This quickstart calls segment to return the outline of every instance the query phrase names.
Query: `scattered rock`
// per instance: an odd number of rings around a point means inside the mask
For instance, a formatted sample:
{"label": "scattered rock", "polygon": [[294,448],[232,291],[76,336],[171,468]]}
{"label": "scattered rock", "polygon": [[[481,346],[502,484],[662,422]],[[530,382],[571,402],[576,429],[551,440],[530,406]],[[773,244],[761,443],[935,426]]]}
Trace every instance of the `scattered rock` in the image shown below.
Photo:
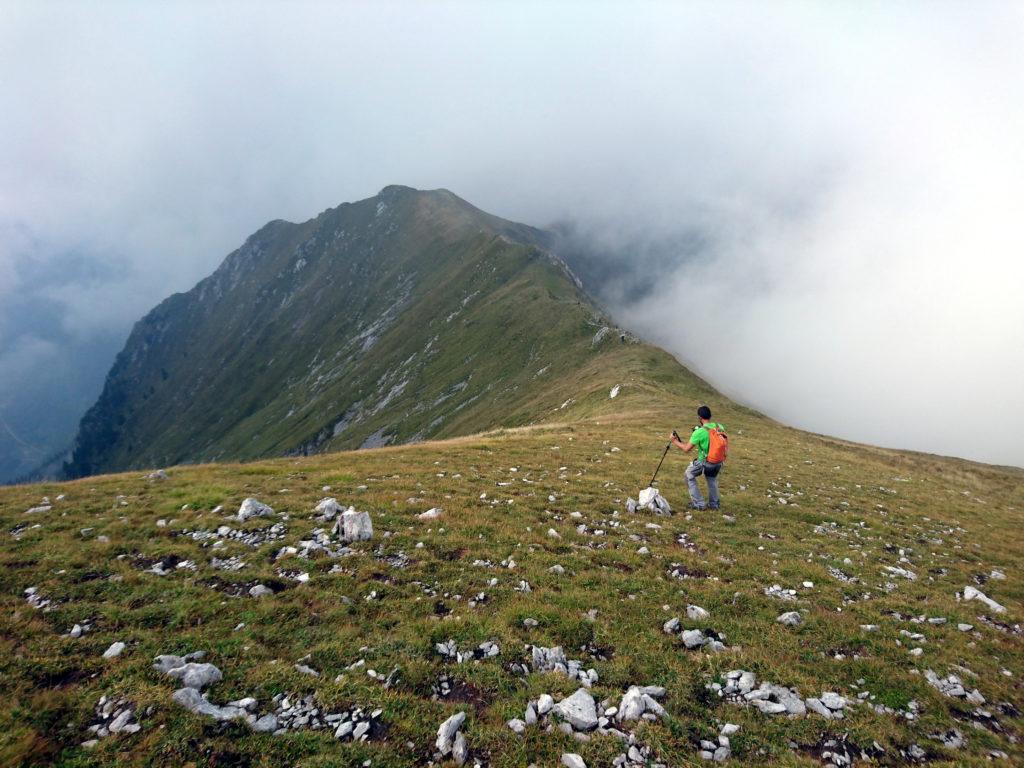
{"label": "scattered rock", "polygon": [[914,582],[917,578],[917,574],[904,568],[892,566],[885,566],[884,570],[893,575],[901,577]]}
{"label": "scattered rock", "polygon": [[726,762],[731,756],[731,745],[729,737],[736,733],[741,729],[738,725],[727,723],[720,729],[717,742],[706,740],[700,740],[700,757],[705,760],[712,760],[716,762]]}
{"label": "scattered rock", "polygon": [[794,716],[805,715],[808,707],[795,690],[763,681],[758,688],[755,673],[744,670],[732,670],[726,676],[724,684],[713,681],[707,684],[707,689],[731,702],[754,707],[766,714],[786,714]]}
{"label": "scattered rock", "polygon": [[37,587],[33,586],[25,589],[26,600],[30,606],[37,610],[41,610],[44,612],[51,612],[55,606],[54,602],[40,594]]}
{"label": "scattered rock", "polygon": [[972,703],[981,705],[985,703],[985,699],[977,688],[969,692],[965,687],[961,678],[950,673],[946,678],[940,678],[933,670],[928,669],[923,673],[927,682],[946,696],[952,698],[962,698]]}
{"label": "scattered rock", "polygon": [[669,634],[678,635],[687,649],[692,650],[702,649],[713,652],[720,652],[729,650],[725,643],[725,635],[709,629],[705,630],[699,629],[681,629],[681,621],[677,618],[673,618],[663,624],[663,631]]}
{"label": "scattered rock", "polygon": [[167,654],[155,656],[152,668],[165,674],[171,670],[177,668],[182,667],[190,662],[198,661],[205,657],[205,651],[197,651],[182,656]]}
{"label": "scattered rock", "polygon": [[962,596],[965,601],[975,600],[983,603],[996,613],[1002,613],[1006,612],[1006,608],[977,589],[967,585],[963,590]]}
{"label": "scattered rock", "polygon": [[82,743],[83,747],[93,747],[99,740],[114,734],[132,734],[142,729],[136,718],[137,714],[135,704],[125,699],[115,699],[102,695],[94,709],[96,721],[87,727],[87,731],[95,737]]}
{"label": "scattered rock", "polygon": [[765,595],[777,599],[784,601],[793,601],[797,600],[797,594],[795,589],[785,589],[781,587],[781,585],[776,584],[763,590]]}
{"label": "scattered rock", "polygon": [[930,738],[940,741],[948,749],[960,749],[965,745],[966,740],[961,732],[955,728],[939,733],[931,734]]}
{"label": "scattered rock", "polygon": [[790,611],[782,614],[777,617],[776,621],[786,626],[797,627],[804,623],[803,617],[797,611]]}
{"label": "scattered rock", "polygon": [[559,672],[579,681],[583,685],[588,688],[598,681],[598,674],[595,668],[586,669],[581,661],[567,659],[561,646],[549,647],[527,646],[531,653],[530,662],[533,670],[539,672]]}
{"label": "scattered rock", "polygon": [[443,510],[435,507],[417,515],[418,519],[423,520],[430,520],[439,518],[442,514]]}
{"label": "scattered rock", "polygon": [[435,651],[445,658],[460,664],[470,661],[477,661],[498,656],[501,652],[498,644],[492,641],[485,641],[474,649],[463,651],[459,650],[454,640],[449,640],[435,644]]}
{"label": "scattered rock", "polygon": [[[575,753],[563,753],[561,756],[561,763],[566,768],[587,768],[586,764],[581,756]],[[618,394],[618,387],[615,387],[612,391],[612,398]]]}
{"label": "scattered rock", "polygon": [[102,655],[102,659],[111,659],[119,657],[122,654],[126,647],[126,643],[120,641],[116,641],[110,645],[106,651]]}

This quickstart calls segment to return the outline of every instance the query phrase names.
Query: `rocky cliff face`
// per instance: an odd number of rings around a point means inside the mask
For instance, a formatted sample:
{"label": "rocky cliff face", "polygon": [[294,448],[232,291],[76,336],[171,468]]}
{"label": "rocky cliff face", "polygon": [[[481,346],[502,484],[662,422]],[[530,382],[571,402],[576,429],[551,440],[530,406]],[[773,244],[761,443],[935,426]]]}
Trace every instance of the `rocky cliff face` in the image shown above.
{"label": "rocky cliff face", "polygon": [[101,397],[83,418],[66,474],[71,477],[129,468],[392,444],[524,423],[561,405],[554,384],[622,339],[600,330],[607,325],[561,261],[546,251],[547,233],[485,214],[444,189],[426,192],[389,186],[374,197],[328,210],[306,223],[270,222],[229,255],[215,272],[186,293],[171,296],[138,322],[109,374]]}

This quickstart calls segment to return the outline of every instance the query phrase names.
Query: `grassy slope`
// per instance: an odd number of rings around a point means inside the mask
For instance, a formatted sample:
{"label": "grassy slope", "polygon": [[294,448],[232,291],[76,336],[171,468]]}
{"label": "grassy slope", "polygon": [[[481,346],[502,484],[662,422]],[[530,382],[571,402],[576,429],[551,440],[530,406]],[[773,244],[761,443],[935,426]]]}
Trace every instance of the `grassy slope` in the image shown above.
{"label": "grassy slope", "polygon": [[[567,736],[532,729],[521,739],[503,725],[541,692],[570,693],[576,686],[558,675],[514,676],[503,667],[524,657],[523,644],[564,645],[572,658],[590,659],[580,646],[592,644],[614,651],[611,660],[593,662],[602,677],[594,693],[616,697],[630,684],[665,684],[670,720],[636,730],[671,765],[697,765],[696,739],[714,737],[718,719],[743,725],[733,740],[734,759],[763,764],[817,764],[787,743],[813,744],[827,731],[866,745],[877,739],[889,752],[917,741],[937,764],[981,763],[991,747],[1024,761],[1024,750],[1006,738],[959,723],[969,742],[960,753],[947,752],[928,735],[951,726],[953,713],[967,708],[930,688],[915,670],[967,667],[990,704],[1007,701],[1023,709],[1021,638],[981,623],[979,604],[957,602],[955,592],[996,567],[1009,577],[983,589],[1008,607],[1007,624],[1021,620],[1021,512],[1024,502],[1020,472],[854,445],[795,431],[720,401],[656,349],[623,344],[601,363],[563,376],[558,386],[578,400],[571,424],[552,412],[549,423],[441,442],[315,457],[171,469],[168,481],[146,481],[137,473],[94,477],[71,483],[0,489],[0,692],[0,764],[348,766],[371,758],[375,767],[426,764],[438,723],[460,708],[470,713],[465,731],[473,754],[497,766],[555,766],[562,751],[580,751],[591,766],[606,765],[619,750],[610,737],[579,745]],[[149,668],[153,655],[205,649],[226,678],[210,692],[217,703],[250,694],[265,702],[277,692],[316,692],[324,706],[351,703],[383,707],[386,739],[354,746],[313,731],[273,737],[191,716],[169,701],[174,685]],[[271,560],[280,543],[226,546],[219,555],[242,554],[248,565],[237,574],[212,570],[211,550],[173,533],[183,528],[215,528],[226,520],[210,510],[220,503],[231,511],[250,494],[289,514],[287,543],[295,543],[317,526],[310,513],[328,484],[332,496],[372,513],[377,536],[346,560]],[[664,519],[624,513],[624,501],[647,481],[670,427],[687,428],[694,403],[707,397],[734,435],[733,455],[721,483],[733,522],[709,511]],[[890,706],[919,701],[924,712],[914,724],[858,708],[845,721],[773,718],[706,699],[702,688],[711,675],[743,667],[811,696],[830,689],[854,696],[856,680]],[[100,695],[112,693],[155,708],[138,735],[108,737],[92,752],[76,747]],[[688,602],[710,610],[709,625],[742,649],[716,656],[686,651],[660,628],[670,616],[684,616]],[[500,659],[457,666],[443,664],[431,644],[450,638],[465,646],[493,638],[502,648]],[[795,606],[774,601],[761,591],[773,583],[800,589],[807,622],[795,631],[774,623],[776,615]],[[431,701],[430,685],[444,668],[473,687],[473,702]],[[242,584],[276,581],[289,587],[268,599],[233,598],[206,585],[214,579]],[[156,577],[132,562],[133,555],[193,558],[200,570]],[[898,564],[900,553],[902,547],[919,578],[884,594],[882,566]],[[661,484],[673,505],[683,506],[682,455],[667,459]],[[334,678],[357,659],[382,672],[401,666],[401,683],[388,691],[359,671]],[[21,593],[31,585],[60,605],[48,614],[29,607]],[[887,612],[948,617],[946,626],[917,625],[891,618]],[[667,577],[668,563],[682,563],[712,578],[678,581]],[[924,656],[911,657],[899,629],[925,633]],[[122,659],[103,662],[100,654],[116,639],[130,643]],[[63,493],[52,512],[26,517],[28,506]],[[275,569],[309,570],[310,583],[292,586]],[[835,565],[863,579],[859,586],[839,583],[827,573]],[[291,668],[306,653],[322,677],[313,680]],[[85,619],[97,627],[78,641],[60,635]],[[443,520],[422,522],[415,515],[433,505],[445,508]],[[472,566],[477,558],[498,563],[511,555],[516,570]],[[381,558],[402,551],[412,559],[407,568],[394,568]],[[687,532],[700,549],[693,553],[675,543],[679,532]],[[998,715],[1005,732],[1019,735],[1021,720]],[[575,532],[580,523],[607,531],[603,537]],[[484,591],[487,602],[470,609],[467,596]],[[532,594],[513,591],[521,578],[530,581]],[[836,523],[832,534],[814,532],[821,522]],[[615,401],[606,392],[616,382],[625,385]],[[976,625],[973,634],[956,631],[960,621]],[[547,571],[556,562],[568,569],[563,577]],[[867,622],[882,625],[877,634],[860,631]],[[13,527],[38,523],[14,538]],[[328,574],[334,561],[346,572]]]}

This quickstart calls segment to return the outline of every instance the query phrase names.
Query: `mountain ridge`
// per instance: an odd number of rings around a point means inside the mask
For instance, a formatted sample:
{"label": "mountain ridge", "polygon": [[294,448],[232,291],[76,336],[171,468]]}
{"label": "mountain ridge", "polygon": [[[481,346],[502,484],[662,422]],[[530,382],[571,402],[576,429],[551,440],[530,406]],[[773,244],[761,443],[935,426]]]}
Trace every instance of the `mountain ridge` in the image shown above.
{"label": "mountain ridge", "polygon": [[605,316],[566,263],[548,248],[552,238],[544,231],[488,214],[447,190],[420,191],[392,184],[373,197],[329,208],[304,223],[270,220],[189,291],[168,296],[137,323],[111,369],[99,400],[83,417],[66,477],[134,467],[282,455],[414,441],[525,423],[558,407],[575,408],[581,399],[567,386],[589,371],[588,359],[609,355],[613,346],[642,345]]}

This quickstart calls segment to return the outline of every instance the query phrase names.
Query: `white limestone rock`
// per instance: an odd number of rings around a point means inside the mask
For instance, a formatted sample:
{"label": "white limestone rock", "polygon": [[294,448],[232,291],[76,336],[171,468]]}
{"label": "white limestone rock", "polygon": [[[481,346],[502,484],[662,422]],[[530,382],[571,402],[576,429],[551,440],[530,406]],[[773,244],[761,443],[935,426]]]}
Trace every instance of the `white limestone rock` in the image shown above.
{"label": "white limestone rock", "polygon": [[1006,608],[977,589],[970,586],[966,586],[963,591],[963,599],[966,601],[975,600],[981,602],[987,606],[993,611],[997,613],[1002,613],[1006,612]]}
{"label": "white limestone rock", "polygon": [[468,746],[464,734],[460,732],[455,733],[452,749],[452,759],[456,765],[462,766],[468,758]]}
{"label": "white limestone rock", "polygon": [[205,687],[221,681],[223,677],[221,672],[214,664],[189,662],[180,666],[167,670],[165,674],[170,677],[179,680],[184,687],[200,690]]}
{"label": "white limestone rock", "polygon": [[660,493],[657,488],[649,487],[640,491],[638,508],[646,509],[656,514],[663,515],[671,515],[672,510],[669,504]]}
{"label": "white limestone rock", "polygon": [[343,512],[343,508],[338,502],[334,497],[322,499],[313,510],[319,515],[319,519],[326,522],[335,519],[335,517]]}
{"label": "white limestone rock", "polygon": [[686,614],[689,619],[696,621],[706,620],[710,618],[709,612],[700,606],[690,604],[686,609]]}
{"label": "white limestone rock", "polygon": [[459,712],[446,719],[439,727],[437,733],[436,746],[440,753],[445,756],[451,754],[454,746],[455,736],[459,729],[462,725],[466,718],[465,712]]}
{"label": "white limestone rock", "polygon": [[102,658],[107,660],[117,658],[122,654],[126,647],[126,643],[120,641],[116,641],[110,645],[106,651],[102,654]]}
{"label": "white limestone rock", "polygon": [[341,515],[336,522],[334,532],[345,542],[351,542],[369,540],[373,538],[373,529],[371,517],[368,512],[357,512],[353,507],[349,507]]}
{"label": "white limestone rock", "polygon": [[261,502],[254,498],[248,497],[242,503],[237,514],[237,519],[242,522],[257,517],[266,517],[274,514],[274,510],[269,506]]}
{"label": "white limestone rock", "polygon": [[563,699],[554,706],[552,711],[576,730],[585,732],[595,729],[598,724],[598,719],[595,700],[586,688],[580,688],[572,695]]}
{"label": "white limestone rock", "polygon": [[196,688],[182,688],[172,694],[172,700],[194,713],[207,716],[219,721],[227,721],[237,719],[244,719],[248,713],[243,708],[227,706],[223,707],[210,703]]}

